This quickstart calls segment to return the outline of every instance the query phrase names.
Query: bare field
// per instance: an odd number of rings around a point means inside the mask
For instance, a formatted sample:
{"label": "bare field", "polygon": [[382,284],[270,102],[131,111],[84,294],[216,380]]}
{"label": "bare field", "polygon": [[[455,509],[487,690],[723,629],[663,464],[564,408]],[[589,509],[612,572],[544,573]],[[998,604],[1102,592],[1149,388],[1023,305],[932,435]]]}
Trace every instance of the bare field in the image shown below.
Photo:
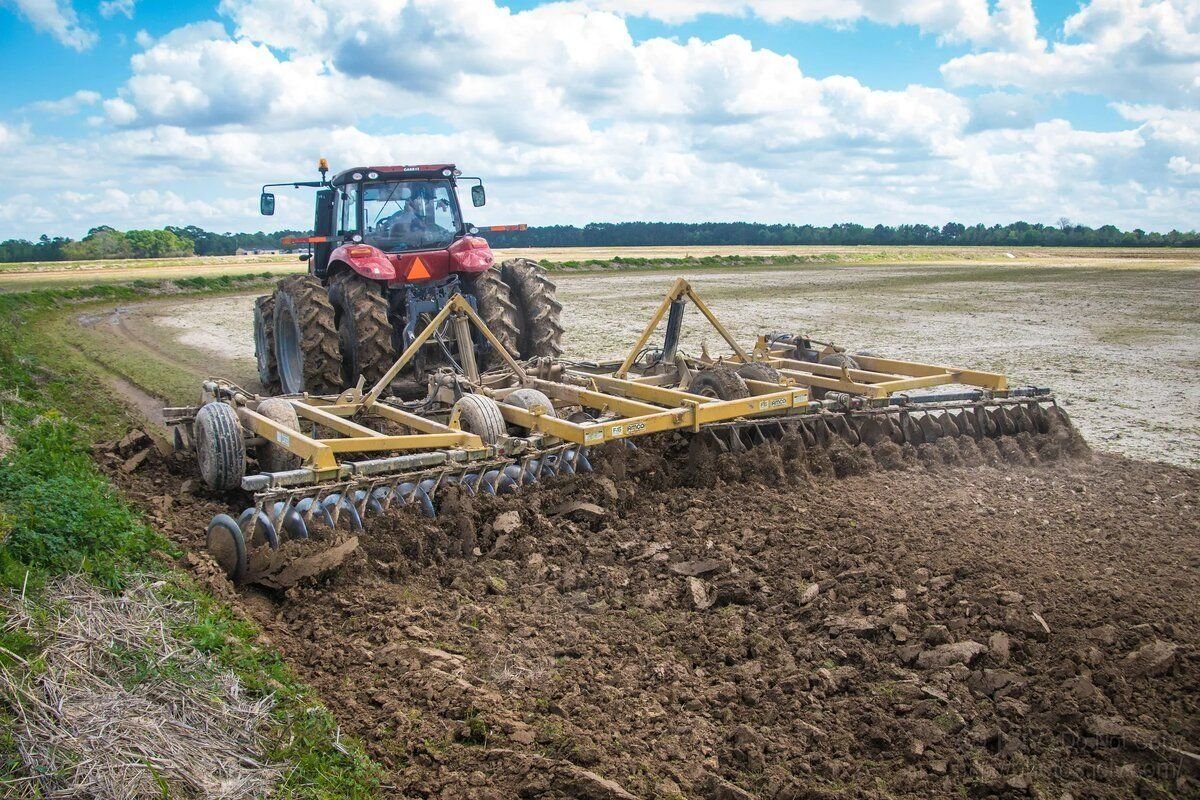
{"label": "bare field", "polygon": [[[1093,446],[1103,450],[1190,466],[1200,463],[1200,376],[1200,262],[1157,263],[1148,269],[1126,262],[1117,270],[1085,260],[1071,267],[1063,264],[799,265],[790,268],[674,270],[692,281],[722,319],[744,341],[773,330],[803,332],[850,347],[893,356],[1002,372],[1017,382],[1054,388]],[[126,306],[99,320],[89,317],[93,331],[152,355],[165,369],[201,377],[217,374],[256,387],[251,330],[252,295],[159,301]],[[655,271],[556,273],[565,315],[568,355],[581,358],[616,357],[631,345],[673,276]],[[693,325],[689,346],[698,350],[702,338],[718,353],[718,337]],[[190,401],[190,395],[165,398],[173,402]]]}
{"label": "bare field", "polygon": [[[778,267],[787,267],[790,259],[828,263],[863,264],[976,263],[1014,264],[1025,263],[1045,266],[1086,264],[1104,268],[1175,269],[1200,264],[1200,250],[1176,248],[1138,249],[1120,248],[996,248],[832,246],[786,246],[774,247],[714,246],[706,247],[522,248],[496,250],[498,260],[519,257],[558,262],[593,262],[617,259],[700,259],[713,256],[775,259]],[[231,276],[268,272],[279,275],[304,271],[304,266],[295,255],[251,255],[237,256],[12,263],[0,264],[0,292],[144,280],[176,280],[185,278]]]}

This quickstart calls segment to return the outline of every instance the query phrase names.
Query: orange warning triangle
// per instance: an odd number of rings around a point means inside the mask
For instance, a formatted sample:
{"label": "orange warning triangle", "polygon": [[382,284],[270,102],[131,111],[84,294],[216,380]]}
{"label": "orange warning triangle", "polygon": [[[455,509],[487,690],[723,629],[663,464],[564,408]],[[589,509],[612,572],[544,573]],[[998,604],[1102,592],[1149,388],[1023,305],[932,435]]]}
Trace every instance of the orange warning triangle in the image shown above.
{"label": "orange warning triangle", "polygon": [[407,274],[407,280],[413,280],[427,279],[432,277],[428,269],[419,256],[414,259]]}

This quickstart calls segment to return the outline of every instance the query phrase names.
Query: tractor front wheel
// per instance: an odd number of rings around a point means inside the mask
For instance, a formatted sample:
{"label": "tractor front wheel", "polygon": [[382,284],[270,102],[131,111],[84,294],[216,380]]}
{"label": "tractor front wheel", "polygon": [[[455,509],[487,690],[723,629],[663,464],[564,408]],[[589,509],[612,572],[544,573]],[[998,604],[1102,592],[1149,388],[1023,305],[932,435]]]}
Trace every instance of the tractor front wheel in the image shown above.
{"label": "tractor front wheel", "polygon": [[320,280],[309,274],[284,279],[275,293],[274,318],[275,350],[281,387],[286,394],[297,394],[307,392],[315,394],[330,394],[339,392],[342,384],[341,363],[334,309]]}
{"label": "tractor front wheel", "polygon": [[329,289],[329,296],[335,310],[342,361],[342,379],[344,387],[356,386],[361,375],[369,389],[387,372],[394,360],[393,327],[388,315],[389,310],[388,301],[379,285],[352,272],[345,272],[332,279]]}
{"label": "tractor front wheel", "polygon": [[520,318],[518,345],[521,359],[544,358],[558,359],[562,353],[561,343],[563,328],[560,320],[562,307],[556,299],[556,288],[546,275],[545,269],[532,259],[518,258],[503,262],[500,267],[502,278],[509,287]]}

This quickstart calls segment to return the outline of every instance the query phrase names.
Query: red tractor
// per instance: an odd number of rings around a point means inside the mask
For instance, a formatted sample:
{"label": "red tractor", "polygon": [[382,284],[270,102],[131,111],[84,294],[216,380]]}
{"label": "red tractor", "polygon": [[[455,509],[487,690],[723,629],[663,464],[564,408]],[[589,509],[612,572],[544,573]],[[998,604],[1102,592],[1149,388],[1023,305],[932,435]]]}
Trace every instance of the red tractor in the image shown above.
{"label": "red tractor", "polygon": [[[498,265],[486,240],[476,235],[480,231],[463,220],[456,189],[459,180],[474,181],[470,194],[475,208],[486,204],[485,190],[480,178],[463,178],[453,164],[360,167],[342,171],[327,180],[328,164],[320,159],[321,180],[264,185],[259,208],[264,215],[274,214],[275,196],[265,190],[277,186],[317,188],[313,236],[286,240],[285,244],[308,244],[308,273],[283,279],[272,295],[257,298],[254,316],[255,346],[260,380],[269,392],[335,394],[364,380],[368,387],[378,380],[427,323],[456,293],[464,294],[498,340],[521,360],[561,355],[560,305],[555,298],[555,288],[535,262],[518,258]],[[414,361],[414,368],[393,387],[401,394],[420,393],[425,373],[458,362],[452,335],[431,340]],[[491,356],[491,345],[481,336],[475,346],[477,363],[485,368]],[[512,230],[513,225],[485,230]]]}

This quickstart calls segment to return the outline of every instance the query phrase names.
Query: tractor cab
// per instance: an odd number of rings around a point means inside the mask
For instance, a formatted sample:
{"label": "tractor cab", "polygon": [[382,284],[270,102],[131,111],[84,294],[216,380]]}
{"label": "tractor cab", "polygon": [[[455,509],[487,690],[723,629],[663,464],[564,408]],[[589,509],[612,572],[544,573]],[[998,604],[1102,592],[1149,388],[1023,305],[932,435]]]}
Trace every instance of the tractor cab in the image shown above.
{"label": "tractor cab", "polygon": [[[367,244],[386,253],[401,253],[416,250],[439,250],[448,248],[455,240],[469,233],[463,222],[456,190],[456,179],[460,173],[453,165],[433,165],[421,167],[371,167],[346,170],[336,175],[330,183],[336,192],[335,206],[337,235],[346,240]],[[483,192],[473,192],[477,207],[485,202]]]}

